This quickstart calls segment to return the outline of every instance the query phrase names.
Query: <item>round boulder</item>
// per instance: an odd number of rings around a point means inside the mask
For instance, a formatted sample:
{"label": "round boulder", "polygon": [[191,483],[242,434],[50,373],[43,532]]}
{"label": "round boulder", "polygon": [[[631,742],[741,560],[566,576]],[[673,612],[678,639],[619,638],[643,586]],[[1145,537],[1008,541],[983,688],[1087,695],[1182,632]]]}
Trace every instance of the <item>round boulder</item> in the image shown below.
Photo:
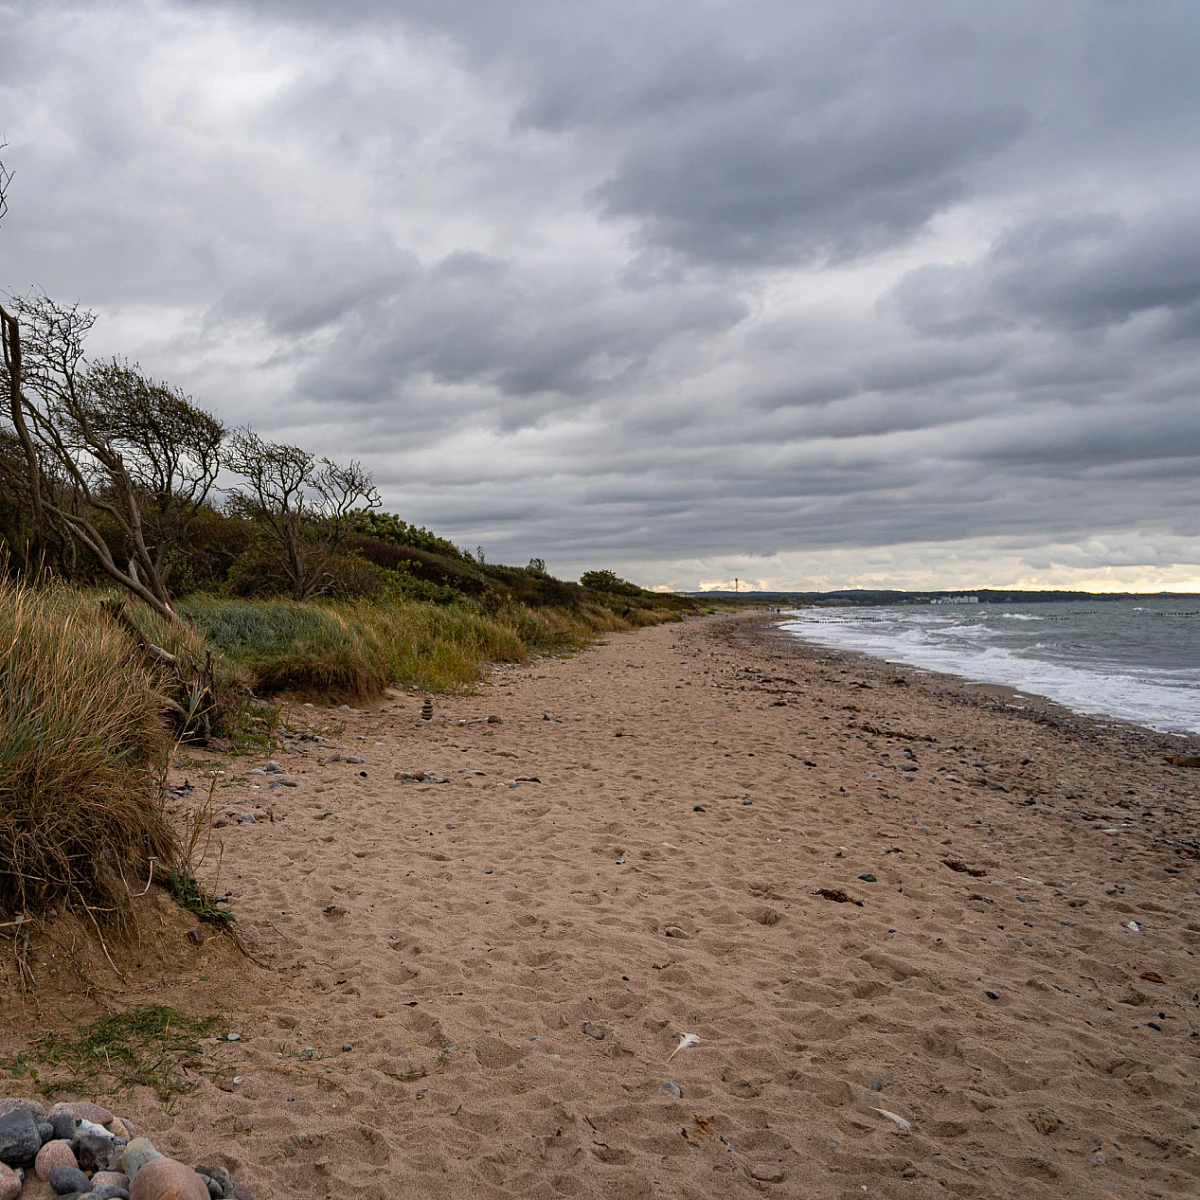
{"label": "round boulder", "polygon": [[12,1169],[0,1161],[0,1200],[13,1200],[20,1195],[22,1188],[22,1178]]}
{"label": "round boulder", "polygon": [[93,1189],[108,1186],[128,1190],[130,1183],[129,1177],[122,1172],[114,1171],[97,1171],[91,1179],[91,1185]]}
{"label": "round boulder", "polygon": [[49,1179],[52,1169],[62,1166],[78,1170],[78,1162],[68,1140],[55,1139],[45,1143],[38,1152],[35,1159],[34,1168],[38,1178],[44,1181]]}
{"label": "round boulder", "polygon": [[114,1118],[110,1110],[102,1106],[86,1101],[76,1101],[69,1106],[77,1118],[88,1120],[103,1126],[109,1126]]}
{"label": "round boulder", "polygon": [[87,1176],[77,1168],[66,1166],[56,1166],[47,1174],[48,1181],[58,1196],[73,1193],[81,1193],[85,1194],[90,1191],[91,1185]]}
{"label": "round boulder", "polygon": [[16,1111],[29,1111],[34,1114],[36,1121],[45,1118],[45,1107],[40,1101],[17,1097],[5,1097],[0,1099],[0,1117]]}
{"label": "round boulder", "polygon": [[130,1190],[130,1200],[210,1200],[209,1190],[194,1171],[182,1163],[168,1158],[159,1158],[146,1163],[137,1173]]}
{"label": "round boulder", "polygon": [[128,1178],[132,1182],[142,1168],[150,1162],[163,1157],[160,1153],[146,1137],[140,1137],[132,1140],[124,1149],[116,1165]]}

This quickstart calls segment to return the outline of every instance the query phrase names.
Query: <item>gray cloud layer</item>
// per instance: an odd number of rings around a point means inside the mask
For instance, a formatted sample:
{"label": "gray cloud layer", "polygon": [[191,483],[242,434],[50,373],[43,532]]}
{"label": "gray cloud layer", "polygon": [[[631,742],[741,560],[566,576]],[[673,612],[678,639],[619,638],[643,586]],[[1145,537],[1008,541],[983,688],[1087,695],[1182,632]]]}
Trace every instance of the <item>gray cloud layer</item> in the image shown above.
{"label": "gray cloud layer", "polygon": [[463,0],[322,4],[277,0],[37,4],[0,1],[0,132],[17,177],[0,243],[0,286],[35,284],[101,311],[95,348],[131,353],[231,420],[371,465],[392,507],[496,558],[546,557],[554,569],[623,566],[647,583],[718,578],[758,555],[775,584],[851,581],[855,548],[889,546],[888,579],[918,578],[930,544],[951,545],[983,582],[996,570],[1150,569],[1200,561],[1194,482],[1200,457],[1200,234],[1194,55],[1200,16],[1193,4],[1057,3],[734,2]]}

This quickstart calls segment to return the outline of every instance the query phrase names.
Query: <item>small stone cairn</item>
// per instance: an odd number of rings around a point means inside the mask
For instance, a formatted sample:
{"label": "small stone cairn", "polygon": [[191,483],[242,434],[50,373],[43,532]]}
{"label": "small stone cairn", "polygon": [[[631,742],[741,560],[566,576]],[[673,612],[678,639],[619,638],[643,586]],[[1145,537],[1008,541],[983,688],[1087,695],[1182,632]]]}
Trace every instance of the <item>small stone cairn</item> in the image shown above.
{"label": "small stone cairn", "polygon": [[48,1112],[39,1101],[20,1098],[0,1098],[0,1200],[12,1200],[21,1195],[29,1171],[50,1185],[61,1200],[254,1200],[244,1186],[234,1182],[224,1166],[200,1164],[193,1168],[160,1153],[148,1139],[136,1136],[132,1122],[98,1105],[84,1101],[55,1104]]}

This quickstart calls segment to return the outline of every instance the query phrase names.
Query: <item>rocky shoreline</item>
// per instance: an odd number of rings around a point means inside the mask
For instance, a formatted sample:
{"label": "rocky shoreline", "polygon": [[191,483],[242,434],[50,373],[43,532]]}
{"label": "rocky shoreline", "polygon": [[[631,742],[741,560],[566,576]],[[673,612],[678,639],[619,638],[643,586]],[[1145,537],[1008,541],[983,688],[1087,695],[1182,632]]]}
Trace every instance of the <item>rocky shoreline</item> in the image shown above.
{"label": "rocky shoreline", "polygon": [[148,1138],[138,1137],[132,1121],[88,1101],[57,1103],[47,1110],[40,1101],[14,1097],[0,1099],[0,1200],[33,1199],[36,1184],[49,1185],[50,1193],[38,1186],[39,1196],[53,1195],[68,1200],[254,1200],[249,1190],[234,1181],[225,1166],[198,1163],[194,1168],[161,1153]]}

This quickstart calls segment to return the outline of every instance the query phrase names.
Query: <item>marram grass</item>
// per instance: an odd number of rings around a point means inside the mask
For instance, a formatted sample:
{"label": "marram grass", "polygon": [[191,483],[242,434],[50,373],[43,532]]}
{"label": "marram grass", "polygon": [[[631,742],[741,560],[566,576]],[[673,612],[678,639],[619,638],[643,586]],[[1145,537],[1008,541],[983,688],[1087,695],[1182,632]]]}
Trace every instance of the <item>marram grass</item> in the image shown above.
{"label": "marram grass", "polygon": [[249,600],[195,596],[177,605],[177,609],[195,623],[200,634],[225,659],[248,672],[258,693],[288,693],[326,698],[367,700],[380,695],[387,681],[382,648],[372,632],[348,606],[285,600]]}
{"label": "marram grass", "polygon": [[442,605],[391,598],[379,601],[332,601],[246,600],[194,595],[177,606],[229,665],[246,670],[259,694],[286,692],[300,697],[342,701],[367,701],[378,697],[389,682],[435,691],[460,690],[478,682],[489,663],[518,661],[532,652],[581,648],[600,634],[674,618],[673,613],[635,608],[626,616],[596,604],[575,609],[531,608],[515,603],[487,613],[470,604]]}
{"label": "marram grass", "polygon": [[175,863],[179,849],[151,783],[152,767],[166,755],[168,736],[156,684],[128,635],[95,601],[61,586],[37,590],[0,579],[0,915],[7,920],[44,911],[50,904],[82,905],[92,909],[122,909],[131,890],[140,890],[149,876],[152,857],[160,864]]}

